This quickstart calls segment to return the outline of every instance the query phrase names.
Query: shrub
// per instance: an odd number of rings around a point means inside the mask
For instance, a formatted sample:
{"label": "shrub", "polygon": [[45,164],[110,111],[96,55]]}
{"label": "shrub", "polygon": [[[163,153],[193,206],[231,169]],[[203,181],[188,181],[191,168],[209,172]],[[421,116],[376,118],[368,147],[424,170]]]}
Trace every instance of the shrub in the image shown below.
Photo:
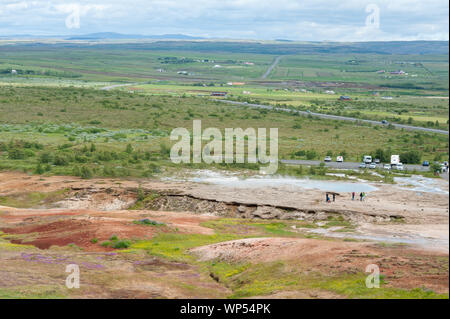
{"label": "shrub", "polygon": [[312,160],[316,158],[317,158],[317,152],[313,150],[309,150],[307,151],[306,152],[306,157],[308,160]]}
{"label": "shrub", "polygon": [[131,246],[131,242],[128,240],[120,240],[115,243],[114,243],[112,247],[116,249],[120,249],[127,248],[130,246]]}
{"label": "shrub", "polygon": [[82,179],[88,179],[92,178],[93,174],[91,169],[89,167],[83,166],[81,169],[81,173],[80,175]]}
{"label": "shrub", "polygon": [[40,155],[40,160],[39,158],[40,163],[44,163],[46,164],[52,162],[52,156],[49,152],[45,152]]}
{"label": "shrub", "polygon": [[15,160],[24,159],[25,157],[25,153],[20,149],[15,148],[10,150],[9,150],[8,154],[8,158],[11,159]]}
{"label": "shrub", "polygon": [[103,247],[107,247],[110,246],[111,243],[109,241],[105,241],[101,243],[102,248]]}
{"label": "shrub", "polygon": [[60,155],[56,155],[53,161],[53,164],[57,166],[64,166],[68,165],[68,161],[66,157]]}

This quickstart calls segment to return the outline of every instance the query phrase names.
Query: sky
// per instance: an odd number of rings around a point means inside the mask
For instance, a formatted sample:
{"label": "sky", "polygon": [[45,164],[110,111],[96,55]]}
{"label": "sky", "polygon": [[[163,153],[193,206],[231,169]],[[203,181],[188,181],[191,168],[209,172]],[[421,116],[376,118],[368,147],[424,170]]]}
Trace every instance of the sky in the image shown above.
{"label": "sky", "polygon": [[127,34],[157,35],[164,34],[183,34],[211,38],[252,39],[259,40],[286,39],[301,41],[360,41],[449,40],[449,6],[447,0],[267,0],[77,0],[0,0],[0,36],[25,34],[40,35],[76,35],[100,32],[115,32]]}

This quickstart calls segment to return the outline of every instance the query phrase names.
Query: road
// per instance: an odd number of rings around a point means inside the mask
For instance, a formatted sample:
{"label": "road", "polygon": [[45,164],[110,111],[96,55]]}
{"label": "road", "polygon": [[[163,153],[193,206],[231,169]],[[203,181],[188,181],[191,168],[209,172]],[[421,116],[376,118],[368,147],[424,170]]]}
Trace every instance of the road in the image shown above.
{"label": "road", "polygon": [[[284,164],[305,165],[318,165],[323,162],[327,167],[344,169],[358,169],[360,164],[355,162],[345,162],[341,163],[335,162],[328,162],[309,160],[280,160],[280,162]],[[414,170],[419,171],[429,171],[429,167],[424,167],[421,165],[408,164],[404,164],[405,170],[412,171]],[[382,164],[378,164],[376,168],[383,168]]]}
{"label": "road", "polygon": [[130,86],[134,85],[143,84],[141,83],[127,83],[123,84],[120,84],[112,85],[100,88],[102,89],[100,90],[105,90],[107,91],[115,88],[122,87]]}
{"label": "road", "polygon": [[274,61],[269,67],[266,72],[262,75],[261,79],[266,79],[268,75],[272,72],[273,68],[277,65],[282,57],[283,56],[278,56]]}
{"label": "road", "polygon": [[[373,125],[387,126],[379,121],[370,120],[348,117],[333,115],[312,112],[295,110],[287,108],[275,107],[267,105],[257,104],[227,100],[213,99],[215,101],[236,105],[246,106],[256,108],[268,109],[273,110],[279,111],[292,112],[304,115],[327,119],[345,121],[358,122],[365,123],[369,123]],[[429,128],[406,125],[401,124],[391,123],[391,125],[397,128],[413,131],[420,131],[432,133],[444,134],[448,135],[450,133],[448,131]]]}

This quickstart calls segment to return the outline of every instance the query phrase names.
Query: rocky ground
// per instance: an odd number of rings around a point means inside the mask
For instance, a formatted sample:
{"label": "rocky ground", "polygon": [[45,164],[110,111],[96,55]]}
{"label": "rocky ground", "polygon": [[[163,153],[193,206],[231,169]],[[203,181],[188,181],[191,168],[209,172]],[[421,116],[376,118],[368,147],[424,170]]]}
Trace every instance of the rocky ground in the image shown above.
{"label": "rocky ground", "polygon": [[[367,292],[353,292],[320,278],[347,280],[352,276],[363,276],[367,264],[377,264],[386,280],[386,289],[403,289],[395,295],[421,288],[420,294],[448,294],[448,195],[402,190],[394,185],[386,185],[369,194],[365,201],[352,201],[349,194],[341,194],[334,203],[324,203],[324,192],[283,187],[256,188],[246,189],[181,182],[144,181],[99,179],[83,180],[72,177],[50,177],[30,176],[19,173],[0,173],[0,239],[0,297],[145,298],[223,298],[228,296],[278,298],[331,298],[364,297]],[[69,291],[64,287],[65,265],[71,263],[81,265],[84,283],[82,289]],[[269,274],[276,266],[275,281],[291,283],[279,286],[271,282],[261,286],[255,270],[261,268],[261,274]],[[121,249],[101,244],[110,241],[112,236],[130,241],[131,246]],[[148,219],[157,223],[149,225],[136,222]]]}

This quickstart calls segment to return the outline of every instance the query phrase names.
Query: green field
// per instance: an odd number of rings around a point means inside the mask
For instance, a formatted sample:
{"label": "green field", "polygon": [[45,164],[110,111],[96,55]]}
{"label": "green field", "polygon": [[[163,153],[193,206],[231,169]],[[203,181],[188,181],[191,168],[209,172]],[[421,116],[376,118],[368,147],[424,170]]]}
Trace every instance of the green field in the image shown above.
{"label": "green field", "polygon": [[[312,118],[279,112],[238,107],[209,100],[212,91],[227,91],[228,99],[273,105],[366,119],[373,119],[448,130],[448,55],[430,45],[428,54],[407,53],[386,44],[381,47],[391,53],[376,53],[370,44],[351,50],[339,47],[293,44],[221,43],[171,42],[84,45],[80,44],[0,44],[0,169],[19,169],[31,172],[59,174],[122,176],[149,176],[174,165],[167,158],[172,143],[168,138],[172,129],[178,127],[191,128],[193,119],[201,119],[204,127],[279,128],[280,159],[321,159],[326,155],[344,155],[347,161],[360,161],[362,155],[382,150],[386,154],[401,154],[413,151],[419,154],[418,160],[442,161],[448,159],[448,136]],[[283,57],[265,80],[261,77],[277,56]],[[339,95],[350,95],[352,101],[338,101]],[[116,84],[129,84],[109,90],[100,89]],[[395,70],[404,70],[408,75],[390,75]]]}

